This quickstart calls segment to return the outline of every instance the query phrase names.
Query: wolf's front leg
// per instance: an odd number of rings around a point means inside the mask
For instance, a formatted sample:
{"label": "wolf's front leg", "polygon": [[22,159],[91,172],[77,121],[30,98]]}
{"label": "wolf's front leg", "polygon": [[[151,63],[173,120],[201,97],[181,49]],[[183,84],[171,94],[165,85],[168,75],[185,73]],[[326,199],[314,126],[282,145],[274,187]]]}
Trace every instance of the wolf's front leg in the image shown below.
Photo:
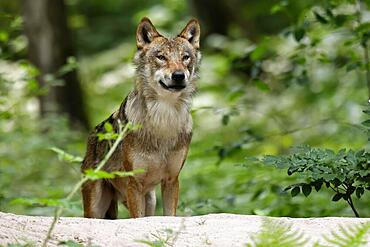
{"label": "wolf's front leg", "polygon": [[156,202],[156,194],[154,188],[153,190],[148,192],[145,196],[145,216],[154,216],[155,212]]}
{"label": "wolf's front leg", "polygon": [[138,182],[136,181],[134,177],[130,177],[129,180],[127,187],[127,205],[131,218],[133,218],[144,217],[145,213],[145,196],[142,191],[142,185]]}
{"label": "wolf's front leg", "polygon": [[166,216],[174,216],[176,215],[176,211],[178,200],[179,190],[179,186],[178,177],[173,178],[165,179],[164,179],[161,184],[161,188],[163,204],[163,215]]}

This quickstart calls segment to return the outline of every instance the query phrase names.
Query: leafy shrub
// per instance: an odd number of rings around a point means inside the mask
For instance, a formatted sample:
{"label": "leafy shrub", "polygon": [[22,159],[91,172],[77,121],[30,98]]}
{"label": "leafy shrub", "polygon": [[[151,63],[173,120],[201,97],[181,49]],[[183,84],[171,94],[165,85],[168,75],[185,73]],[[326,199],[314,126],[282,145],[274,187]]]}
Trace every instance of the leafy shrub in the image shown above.
{"label": "leafy shrub", "polygon": [[341,149],[336,154],[334,151],[327,149],[314,148],[307,146],[302,146],[294,149],[293,154],[285,156],[277,156],[267,155],[261,161],[266,164],[274,165],[279,168],[287,168],[288,176],[297,173],[308,182],[299,183],[288,186],[285,190],[290,190],[293,197],[302,192],[306,197],[310,195],[313,188],[318,192],[324,184],[327,188],[332,189],[335,193],[331,201],[337,201],[341,199],[345,200],[351,207],[357,217],[360,217],[353,204],[352,195],[355,193],[358,199],[364,194],[365,190],[370,190],[370,153],[363,150],[357,151]]}

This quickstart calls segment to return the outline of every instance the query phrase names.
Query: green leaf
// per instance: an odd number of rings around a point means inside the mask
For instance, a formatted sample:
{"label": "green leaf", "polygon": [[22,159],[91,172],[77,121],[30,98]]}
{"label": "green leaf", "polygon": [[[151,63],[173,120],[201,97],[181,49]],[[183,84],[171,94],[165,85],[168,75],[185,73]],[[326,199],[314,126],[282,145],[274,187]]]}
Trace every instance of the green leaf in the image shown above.
{"label": "green leaf", "polygon": [[9,37],[9,34],[8,33],[4,31],[0,31],[0,42],[4,42],[4,43],[8,41]]}
{"label": "green leaf", "polygon": [[257,46],[253,51],[250,56],[253,61],[256,61],[261,59],[269,52],[269,48],[265,45],[263,44],[261,44]]}
{"label": "green leaf", "polygon": [[287,5],[288,7],[289,2],[287,0],[284,0],[280,1],[280,2],[276,4],[271,7],[270,12],[272,14],[274,14],[285,9],[286,9]]}
{"label": "green leaf", "polygon": [[370,31],[370,22],[365,22],[363,23],[362,23],[356,28],[355,29],[356,32],[361,33],[365,33]]}
{"label": "green leaf", "polygon": [[72,155],[64,151],[63,150],[56,147],[53,147],[49,149],[51,150],[58,154],[58,159],[62,161],[64,161],[70,163],[80,163],[84,160],[83,159],[82,157]]}
{"label": "green leaf", "polygon": [[298,186],[296,187],[294,187],[291,191],[291,196],[293,197],[297,196],[300,192],[300,187]]}
{"label": "green leaf", "polygon": [[229,114],[225,114],[224,116],[223,114],[222,120],[222,124],[226,126],[229,122],[230,120],[230,115]]}
{"label": "green leaf", "polygon": [[328,22],[328,20],[317,12],[315,11],[313,11],[313,12],[315,16],[316,20],[323,24],[327,24]]}
{"label": "green leaf", "polygon": [[356,62],[351,62],[353,63],[349,63],[346,67],[346,71],[348,72],[356,69],[360,67],[361,65],[360,63]]}
{"label": "green leaf", "polygon": [[104,171],[98,170],[100,171],[91,170],[93,169],[87,169],[89,170],[85,170],[85,176],[91,180],[95,180],[109,178],[111,179],[114,178],[114,174],[109,173]]}
{"label": "green leaf", "polygon": [[343,14],[339,14],[334,17],[335,24],[339,27],[343,26],[344,23],[352,18],[354,18],[354,15],[347,15]]}
{"label": "green leaf", "polygon": [[[308,240],[306,236],[302,233],[295,229],[291,224],[287,224],[280,220],[263,219],[262,223],[261,228],[255,236],[251,235],[251,240],[253,241],[243,246],[247,246],[249,247],[253,246],[258,247],[281,247],[304,246],[308,246],[307,244]],[[232,244],[227,246],[233,246]]]}
{"label": "green leaf", "polygon": [[295,40],[298,42],[300,42],[300,40],[302,40],[305,35],[305,30],[303,28],[299,27],[300,28],[296,28],[293,33],[294,35]]}
{"label": "green leaf", "polygon": [[363,110],[362,112],[368,115],[370,115],[370,110]]}
{"label": "green leaf", "polygon": [[106,131],[106,132],[110,133],[108,132],[113,132],[113,128],[112,124],[108,123],[110,122],[105,122],[104,125],[104,127]]}
{"label": "green leaf", "polygon": [[117,171],[110,173],[112,174],[116,177],[124,177],[133,176],[137,174],[143,173],[146,171],[143,169],[137,169],[133,171],[123,172],[125,171]]}
{"label": "green leaf", "polygon": [[289,185],[291,186],[286,186],[288,187],[284,188],[284,191],[286,191],[290,190],[293,186],[294,185]]}
{"label": "green leaf", "polygon": [[362,125],[367,126],[365,127],[370,127],[370,119],[367,120],[363,122],[362,121]]}
{"label": "green leaf", "polygon": [[116,138],[120,135],[117,133],[109,132],[107,133],[97,133],[96,136],[98,137],[98,141],[109,140],[113,140],[118,139]]}
{"label": "green leaf", "polygon": [[326,8],[325,11],[328,17],[330,18],[334,18],[334,15],[331,9],[330,8]]}
{"label": "green leaf", "polygon": [[74,241],[70,240],[66,241],[61,241],[57,244],[60,245],[70,247],[83,247],[83,245]]}
{"label": "green leaf", "polygon": [[312,187],[308,184],[304,184],[302,187],[302,191],[305,196],[308,197],[310,194],[312,190]]}
{"label": "green leaf", "polygon": [[368,246],[368,243],[367,236],[369,232],[370,228],[370,223],[368,222],[364,223],[352,224],[345,227],[343,226],[339,226],[339,230],[331,232],[331,236],[329,238],[329,235],[324,235],[324,239],[326,242],[322,243],[325,245],[317,245],[320,246],[332,246],[353,247]]}
{"label": "green leaf", "polygon": [[108,172],[100,170],[98,171],[96,171],[92,169],[88,169],[84,171],[87,178],[91,180],[106,179],[112,179],[116,177],[122,177],[133,176],[136,174],[142,173],[146,171],[142,169],[139,169],[132,171],[127,172],[121,171]]}
{"label": "green leaf", "polygon": [[241,89],[237,89],[239,90],[235,90],[231,92],[228,96],[228,100],[231,102],[234,102],[238,100],[243,96],[245,95],[245,91]]}
{"label": "green leaf", "polygon": [[270,91],[270,87],[264,82],[258,79],[254,79],[256,80],[253,80],[253,82],[257,88],[261,90],[262,91]]}
{"label": "green leaf", "polygon": [[318,192],[321,188],[323,183],[322,181],[318,181],[314,183],[315,190]]}
{"label": "green leaf", "polygon": [[364,188],[360,187],[359,186],[356,190],[356,195],[358,199],[359,197],[359,200],[364,193]]}
{"label": "green leaf", "polygon": [[270,13],[273,14],[274,14],[282,10],[283,8],[284,7],[280,4],[276,4],[272,6],[270,10]]}
{"label": "green leaf", "polygon": [[68,57],[67,59],[67,63],[65,64],[61,67],[59,69],[56,73],[55,75],[58,77],[62,76],[68,73],[77,69],[78,68],[78,64],[76,58],[74,57]]}
{"label": "green leaf", "polygon": [[336,193],[332,199],[332,201],[339,201],[343,196],[343,194],[339,193],[337,195]]}
{"label": "green leaf", "polygon": [[64,204],[61,200],[56,199],[42,198],[16,198],[10,202],[10,204],[17,205],[22,205],[38,207],[61,206]]}

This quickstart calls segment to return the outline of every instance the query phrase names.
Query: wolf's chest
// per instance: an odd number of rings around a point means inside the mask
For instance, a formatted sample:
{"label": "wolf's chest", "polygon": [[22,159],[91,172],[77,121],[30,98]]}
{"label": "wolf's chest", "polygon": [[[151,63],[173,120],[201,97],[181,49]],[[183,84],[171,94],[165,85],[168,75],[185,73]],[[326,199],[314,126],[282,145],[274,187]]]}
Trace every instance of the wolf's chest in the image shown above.
{"label": "wolf's chest", "polygon": [[188,109],[188,105],[186,103],[179,101],[172,101],[163,99],[145,100],[137,95],[133,95],[128,99],[125,111],[128,121],[142,126],[142,132],[149,133],[152,137],[155,136],[159,140],[166,138],[173,138],[181,132],[185,131],[187,132],[191,132],[192,122]]}
{"label": "wolf's chest", "polygon": [[190,116],[188,112],[186,107],[177,108],[171,104],[167,102],[163,101],[158,101],[148,104],[147,111],[144,122],[144,128],[146,128],[146,131],[151,131],[155,132],[165,138],[167,137],[172,138],[176,137],[180,132],[191,130]]}

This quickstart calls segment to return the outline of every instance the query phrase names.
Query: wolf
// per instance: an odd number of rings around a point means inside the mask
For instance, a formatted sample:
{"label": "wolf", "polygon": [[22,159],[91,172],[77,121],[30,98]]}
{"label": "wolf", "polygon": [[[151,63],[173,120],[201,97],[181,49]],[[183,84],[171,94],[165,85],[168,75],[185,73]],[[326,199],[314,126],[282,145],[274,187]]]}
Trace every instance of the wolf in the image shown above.
{"label": "wolf", "polygon": [[196,90],[196,85],[201,57],[200,50],[200,29],[199,22],[195,19],[191,19],[177,37],[167,38],[160,34],[150,20],[146,17],[140,21],[136,31],[136,39],[137,51],[134,58],[136,73],[134,88],[124,100],[118,110],[107,119],[95,127],[88,137],[86,154],[81,167],[82,173],[87,169],[93,169],[105,155],[109,147],[108,141],[98,141],[97,134],[103,132],[105,123],[110,123],[116,130],[119,122],[126,123],[130,122],[142,126],[139,129],[128,133],[103,168],[106,172],[119,171],[130,171],[143,168],[145,172],[128,177],[87,181],[82,187],[82,193],[84,212],[84,216],[88,218],[94,218],[117,219],[117,202],[122,202],[128,209],[130,217],[134,218],[154,215],[156,204],[155,186],[160,183],[163,203],[163,216],[175,216],[179,195],[179,174],[185,162],[192,136],[192,118],[190,112],[192,97]]}

